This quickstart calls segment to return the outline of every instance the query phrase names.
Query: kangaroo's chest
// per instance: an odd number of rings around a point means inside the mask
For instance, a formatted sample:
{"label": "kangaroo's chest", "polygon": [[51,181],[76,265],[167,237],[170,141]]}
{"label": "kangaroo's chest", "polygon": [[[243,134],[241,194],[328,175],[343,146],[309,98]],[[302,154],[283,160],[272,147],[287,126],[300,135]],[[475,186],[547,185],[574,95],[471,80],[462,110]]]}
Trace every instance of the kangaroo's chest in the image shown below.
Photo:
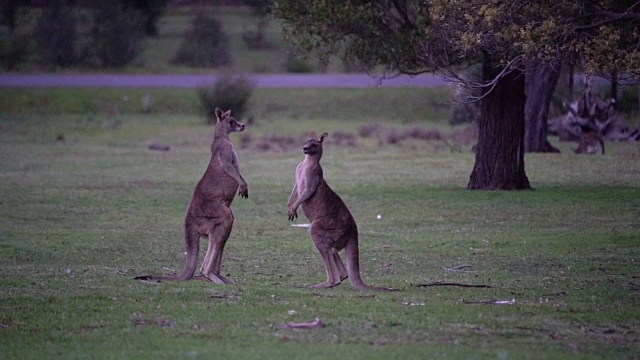
{"label": "kangaroo's chest", "polygon": [[315,193],[317,189],[319,184],[322,180],[322,171],[316,167],[308,165],[303,163],[297,168],[296,173],[296,184],[298,196],[300,196],[305,192],[310,192]]}
{"label": "kangaroo's chest", "polygon": [[200,189],[203,193],[206,199],[213,200],[218,199],[222,199],[230,203],[234,196],[238,186],[236,180],[225,171],[225,166],[235,167],[236,159],[235,152],[223,153],[221,154],[213,152],[210,162],[199,184]]}

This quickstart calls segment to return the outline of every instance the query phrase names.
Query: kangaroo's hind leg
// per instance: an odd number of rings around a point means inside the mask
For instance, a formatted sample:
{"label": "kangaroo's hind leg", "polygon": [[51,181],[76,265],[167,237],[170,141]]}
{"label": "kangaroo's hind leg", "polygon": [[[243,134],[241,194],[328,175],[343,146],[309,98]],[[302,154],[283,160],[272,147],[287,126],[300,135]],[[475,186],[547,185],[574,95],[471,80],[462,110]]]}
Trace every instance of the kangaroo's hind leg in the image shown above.
{"label": "kangaroo's hind leg", "polygon": [[330,249],[328,250],[322,250],[318,249],[322,257],[327,277],[327,280],[324,282],[316,284],[311,287],[316,288],[328,288],[333,287],[341,283],[340,274],[337,266],[335,262],[335,256]]}
{"label": "kangaroo's hind leg", "polygon": [[339,251],[337,249],[333,248],[332,247],[332,252],[334,259],[333,261],[336,266],[335,267],[334,272],[337,273],[337,276],[341,281],[346,279],[348,277],[348,273],[346,268],[339,255]]}
{"label": "kangaroo's hind leg", "polygon": [[223,251],[229,236],[231,232],[234,220],[231,210],[227,207],[221,208],[221,215],[215,218],[208,218],[207,233],[209,242],[207,251],[201,269],[201,274],[206,278],[215,283],[222,284],[235,284],[234,281],[220,274]]}
{"label": "kangaroo's hind leg", "polygon": [[322,257],[327,277],[326,281],[312,286],[315,288],[327,288],[335,286],[341,283],[347,272],[345,267],[340,258],[334,246],[335,242],[332,238],[335,234],[325,230],[320,222],[314,221],[311,225],[309,231],[311,237],[316,248]]}

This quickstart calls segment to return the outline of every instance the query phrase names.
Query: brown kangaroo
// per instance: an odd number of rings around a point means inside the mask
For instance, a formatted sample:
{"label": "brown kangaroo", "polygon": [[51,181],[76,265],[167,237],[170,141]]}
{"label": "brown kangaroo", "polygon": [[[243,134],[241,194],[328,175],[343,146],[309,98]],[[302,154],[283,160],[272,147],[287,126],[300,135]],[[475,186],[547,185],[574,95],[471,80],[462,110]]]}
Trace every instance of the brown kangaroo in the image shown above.
{"label": "brown kangaroo", "polygon": [[[323,151],[322,143],[328,134],[324,133],[318,138],[316,134],[312,132],[302,150],[305,155],[304,160],[297,166],[295,182],[293,189],[288,201],[288,216],[289,220],[297,219],[297,210],[300,205],[304,213],[311,223],[309,233],[317,249],[322,256],[327,276],[327,281],[314,285],[313,288],[329,288],[339,284],[348,277],[353,287],[358,290],[366,290],[389,291],[395,289],[374,287],[364,284],[360,276],[359,265],[358,231],[354,218],[340,197],[328,186],[323,177],[323,172],[320,162]],[[340,258],[339,253],[344,248],[348,264],[346,268]]]}
{"label": "brown kangaroo", "polygon": [[582,133],[579,145],[574,151],[574,153],[579,154],[591,154],[589,155],[598,154],[605,154],[605,149],[604,142],[601,136],[596,132],[592,130],[588,130]]}
{"label": "brown kangaroo", "polygon": [[215,114],[217,119],[214,138],[211,148],[211,160],[202,178],[197,185],[186,213],[184,226],[185,230],[185,236],[186,264],[182,272],[176,276],[152,275],[141,276],[134,278],[139,280],[166,281],[190,280],[194,275],[198,260],[200,237],[208,237],[209,241],[208,248],[201,267],[201,276],[195,278],[221,284],[233,284],[234,282],[220,273],[222,254],[233,225],[234,217],[230,207],[236,192],[243,198],[248,198],[248,187],[239,170],[238,159],[232,143],[229,138],[229,134],[233,132],[242,132],[246,126],[232,117],[230,110],[223,112],[216,107]]}

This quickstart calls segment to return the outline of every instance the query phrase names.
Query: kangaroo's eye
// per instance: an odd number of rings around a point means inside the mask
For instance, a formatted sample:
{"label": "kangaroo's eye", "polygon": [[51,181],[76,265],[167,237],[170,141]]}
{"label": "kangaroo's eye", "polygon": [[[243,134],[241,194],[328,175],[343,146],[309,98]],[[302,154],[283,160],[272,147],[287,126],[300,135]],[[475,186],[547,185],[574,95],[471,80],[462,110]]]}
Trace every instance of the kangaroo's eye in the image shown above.
{"label": "kangaroo's eye", "polygon": [[233,125],[233,121],[231,120],[229,120],[229,124],[232,125]]}

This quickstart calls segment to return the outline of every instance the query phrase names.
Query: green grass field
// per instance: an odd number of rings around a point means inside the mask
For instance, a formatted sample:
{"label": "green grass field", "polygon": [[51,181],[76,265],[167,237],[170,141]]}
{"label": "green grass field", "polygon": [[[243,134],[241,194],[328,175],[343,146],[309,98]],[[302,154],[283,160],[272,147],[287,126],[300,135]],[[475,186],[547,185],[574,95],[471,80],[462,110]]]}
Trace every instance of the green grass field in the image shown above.
{"label": "green grass field", "polygon": [[[0,358],[7,359],[98,359],[149,358],[318,359],[338,356],[357,359],[421,358],[466,359],[619,359],[640,357],[640,308],[640,146],[636,143],[608,143],[605,156],[575,156],[571,151],[575,144],[557,143],[563,154],[527,154],[525,168],[535,190],[518,192],[470,191],[465,189],[475,159],[468,147],[444,145],[442,141],[406,140],[396,144],[357,135],[363,125],[378,121],[399,131],[416,125],[444,132],[458,131],[448,126],[438,91],[414,90],[412,94],[426,98],[412,109],[396,110],[417,103],[402,89],[350,90],[351,102],[340,91],[258,90],[252,108],[254,120],[243,134],[232,134],[250,194],[249,200],[236,198],[233,205],[236,221],[225,251],[223,269],[238,285],[222,286],[198,281],[152,284],[132,280],[136,275],[180,271],[183,264],[182,220],[193,189],[208,163],[211,129],[198,114],[194,92],[177,90],[153,93],[159,101],[152,114],[141,114],[137,93],[114,90],[2,90],[0,124]],[[326,180],[342,196],[357,220],[361,235],[361,266],[365,283],[401,289],[391,293],[365,293],[352,290],[348,282],[327,291],[307,287],[324,279],[323,265],[305,229],[290,227],[286,207],[304,131],[330,132],[323,162]],[[282,330],[282,323],[311,321],[318,317],[327,325],[321,330]],[[355,134],[356,146],[338,145],[335,134]],[[275,137],[284,137],[289,146],[270,148],[259,144]],[[440,281],[491,287],[419,286]],[[171,146],[168,152],[149,151],[146,146],[156,141]]]}

